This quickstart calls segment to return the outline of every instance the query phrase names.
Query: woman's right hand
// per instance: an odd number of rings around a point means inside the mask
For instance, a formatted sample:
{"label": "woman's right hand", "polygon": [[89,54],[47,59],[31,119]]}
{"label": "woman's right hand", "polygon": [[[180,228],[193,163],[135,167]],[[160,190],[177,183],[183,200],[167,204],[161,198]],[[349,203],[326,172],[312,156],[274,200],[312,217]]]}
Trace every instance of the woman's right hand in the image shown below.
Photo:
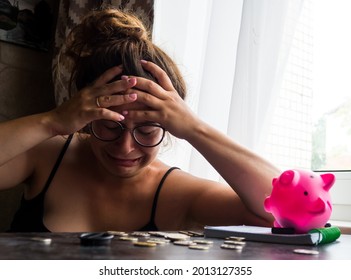
{"label": "woman's right hand", "polygon": [[84,127],[93,120],[100,119],[104,119],[118,121],[122,121],[124,118],[122,112],[116,112],[107,108],[120,105],[135,101],[137,98],[136,94],[124,94],[125,91],[135,86],[137,81],[136,78],[126,78],[112,82],[110,82],[111,80],[122,72],[122,68],[118,66],[109,69],[90,85],[77,92],[72,98],[48,113],[49,117],[49,125],[53,135],[67,135],[76,132]]}

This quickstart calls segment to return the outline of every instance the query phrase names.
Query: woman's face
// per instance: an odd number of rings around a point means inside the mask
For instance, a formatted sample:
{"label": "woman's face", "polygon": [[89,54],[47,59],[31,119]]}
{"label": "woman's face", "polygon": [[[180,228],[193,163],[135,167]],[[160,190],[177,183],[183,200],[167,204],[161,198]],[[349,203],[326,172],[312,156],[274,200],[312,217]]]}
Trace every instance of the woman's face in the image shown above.
{"label": "woman's face", "polygon": [[[123,131],[121,136],[117,140],[106,142],[98,139],[92,135],[90,139],[91,146],[94,153],[100,164],[106,171],[112,175],[122,177],[131,177],[139,173],[142,169],[150,164],[157,156],[160,146],[150,147],[143,147],[136,142],[131,133],[132,129],[144,123],[137,123],[130,119],[127,115],[125,120],[120,123],[127,128]],[[137,102],[109,109],[120,112],[127,110],[138,108],[139,109],[146,109],[145,105],[142,104]]]}

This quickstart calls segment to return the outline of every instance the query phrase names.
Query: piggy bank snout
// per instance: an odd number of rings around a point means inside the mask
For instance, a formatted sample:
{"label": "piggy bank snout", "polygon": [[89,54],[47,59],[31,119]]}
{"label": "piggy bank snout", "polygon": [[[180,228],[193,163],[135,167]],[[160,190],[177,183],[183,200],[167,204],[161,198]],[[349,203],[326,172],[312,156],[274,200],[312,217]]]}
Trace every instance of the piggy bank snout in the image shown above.
{"label": "piggy bank snout", "polygon": [[287,185],[291,184],[294,178],[294,171],[292,170],[286,170],[288,171],[284,171],[279,178],[279,183],[283,185]]}
{"label": "piggy bank snout", "polygon": [[327,204],[323,199],[319,198],[313,202],[310,203],[308,209],[309,207],[309,211],[308,212],[317,214],[325,212],[327,208]]}

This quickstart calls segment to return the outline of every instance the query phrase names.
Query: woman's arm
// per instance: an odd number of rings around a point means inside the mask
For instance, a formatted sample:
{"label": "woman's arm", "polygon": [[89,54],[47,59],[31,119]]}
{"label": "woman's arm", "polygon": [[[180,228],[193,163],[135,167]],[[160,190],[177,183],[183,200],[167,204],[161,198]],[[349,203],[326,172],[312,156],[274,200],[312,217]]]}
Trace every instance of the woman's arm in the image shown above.
{"label": "woman's arm", "polygon": [[272,221],[272,216],[265,211],[263,205],[264,199],[271,193],[272,187],[271,183],[273,178],[279,175],[280,171],[270,163],[244,147],[236,143],[230,138],[205,123],[200,121],[195,121],[193,127],[193,132],[187,135],[185,139],[204,156],[207,160],[218,172],[234,190],[242,200],[246,207],[258,216],[268,221]]}
{"label": "woman's arm", "polygon": [[[118,67],[113,67],[101,75],[92,85],[81,90],[71,99],[60,106],[51,111],[24,117],[0,123],[0,179],[10,175],[14,178],[12,181],[18,181],[29,175],[33,168],[35,158],[30,153],[31,149],[39,144],[57,135],[67,135],[75,132],[81,129],[95,119],[108,119],[118,121],[124,119],[123,114],[107,109],[110,107],[132,102],[136,100],[136,95],[121,95],[120,93],[135,85],[136,79],[124,79],[109,83],[110,80],[121,73],[122,69]],[[97,106],[96,99],[99,98],[100,107]],[[0,182],[0,188],[8,187]]]}

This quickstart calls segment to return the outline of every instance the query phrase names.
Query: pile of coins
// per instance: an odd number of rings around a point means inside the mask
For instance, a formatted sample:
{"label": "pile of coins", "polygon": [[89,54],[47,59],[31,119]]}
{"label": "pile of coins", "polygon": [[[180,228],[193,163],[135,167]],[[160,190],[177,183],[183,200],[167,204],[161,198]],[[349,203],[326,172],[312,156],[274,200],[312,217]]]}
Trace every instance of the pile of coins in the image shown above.
{"label": "pile of coins", "polygon": [[134,246],[149,247],[156,247],[157,245],[161,245],[169,243],[180,246],[186,246],[190,249],[194,249],[203,250],[209,249],[209,245],[213,243],[212,241],[208,241],[204,239],[194,240],[189,239],[194,236],[199,237],[203,236],[203,234],[194,232],[187,232],[183,231],[176,233],[171,233],[155,231],[147,232],[132,232],[129,234],[124,232],[108,231],[108,233],[113,235],[118,236],[118,240],[127,241],[132,242]]}
{"label": "pile of coins", "polygon": [[[144,232],[133,232],[129,233],[116,231],[108,231],[109,234],[112,234],[118,237],[118,240],[125,241],[130,241],[134,246],[149,247],[156,247],[157,245],[161,245],[170,243],[177,246],[182,246],[186,247],[190,249],[203,250],[208,250],[213,245],[213,241],[204,238],[204,234],[200,232],[190,231],[182,231],[169,233],[169,232],[154,231]],[[220,248],[241,251],[245,245],[244,238],[231,236],[226,239]]]}
{"label": "pile of coins", "polygon": [[223,244],[221,246],[222,249],[228,249],[233,250],[242,251],[243,247],[245,246],[246,242],[244,241],[245,239],[244,237],[230,236],[228,237],[227,237]]}

